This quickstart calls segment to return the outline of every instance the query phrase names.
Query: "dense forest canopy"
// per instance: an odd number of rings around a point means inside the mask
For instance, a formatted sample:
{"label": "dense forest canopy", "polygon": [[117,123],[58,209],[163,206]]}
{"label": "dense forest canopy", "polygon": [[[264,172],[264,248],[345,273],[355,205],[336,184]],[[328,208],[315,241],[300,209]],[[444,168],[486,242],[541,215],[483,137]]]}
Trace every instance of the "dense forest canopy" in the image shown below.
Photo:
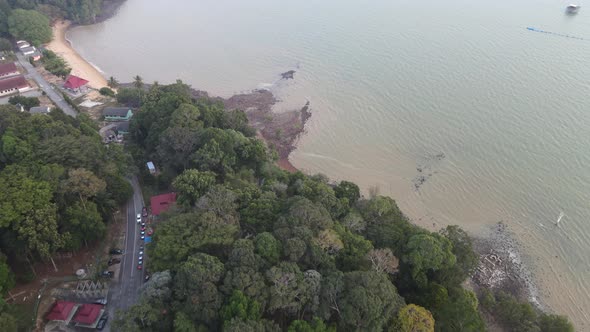
{"label": "dense forest canopy", "polygon": [[[436,234],[411,224],[391,198],[380,196],[362,197],[358,186],[350,182],[331,183],[322,175],[308,176],[298,172],[292,174],[275,167],[275,155],[256,138],[243,112],[224,110],[222,104],[192,98],[189,87],[180,82],[166,86],[155,85],[146,90],[139,87],[124,89],[125,100],[141,105],[141,110],[133,119],[131,129],[132,143],[130,148],[142,171],[143,184],[157,191],[177,191],[179,205],[159,218],[152,244],[148,248],[148,266],[153,276],[143,287],[140,302],[117,316],[114,327],[123,331],[279,331],[434,331],[485,331],[477,295],[461,286],[479,263],[469,236],[457,226],[451,226]],[[573,331],[566,318],[535,313],[529,319],[528,331],[548,331],[541,326],[548,320],[561,328],[554,331]],[[501,294],[497,299],[493,295],[486,298],[489,310],[500,309],[508,300]],[[147,160],[153,160],[161,172],[154,177],[140,164]]]}
{"label": "dense forest canopy", "polygon": [[38,46],[51,40],[51,35],[50,20],[57,19],[68,19],[75,23],[82,24],[88,24],[96,22],[97,17],[101,14],[104,0],[0,0],[0,37],[11,37],[14,39],[24,39]]}
{"label": "dense forest canopy", "polygon": [[[15,283],[15,275],[11,270],[18,270],[18,278],[24,282],[32,280],[35,276],[33,263],[40,260],[52,262],[52,256],[58,251],[75,251],[91,242],[103,239],[107,222],[111,220],[114,211],[130,197],[132,189],[125,177],[128,173],[129,157],[120,146],[114,145],[107,147],[102,144],[94,122],[84,115],[74,118],[68,116],[58,109],[52,111],[50,116],[21,112],[11,105],[0,105],[0,189],[0,294],[2,298]],[[10,307],[0,302],[0,319],[10,319]]]}

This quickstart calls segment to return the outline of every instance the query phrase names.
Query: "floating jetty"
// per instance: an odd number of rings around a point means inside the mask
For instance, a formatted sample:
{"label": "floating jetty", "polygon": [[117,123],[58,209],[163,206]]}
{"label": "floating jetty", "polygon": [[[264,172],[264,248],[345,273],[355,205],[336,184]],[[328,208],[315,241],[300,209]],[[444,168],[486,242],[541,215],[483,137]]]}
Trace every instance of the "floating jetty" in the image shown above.
{"label": "floating jetty", "polygon": [[579,40],[587,40],[583,38],[570,35],[557,33],[543,30],[532,27],[527,27],[526,29],[530,31],[547,34],[553,35],[555,36],[567,38]]}

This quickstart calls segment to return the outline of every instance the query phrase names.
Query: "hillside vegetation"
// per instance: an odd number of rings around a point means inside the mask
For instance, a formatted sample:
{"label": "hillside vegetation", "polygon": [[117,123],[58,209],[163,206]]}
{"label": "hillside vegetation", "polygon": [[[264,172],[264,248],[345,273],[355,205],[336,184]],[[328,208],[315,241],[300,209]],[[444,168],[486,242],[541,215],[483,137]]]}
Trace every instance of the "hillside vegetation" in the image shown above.
{"label": "hillside vegetation", "polygon": [[[1,299],[16,281],[29,282],[37,276],[33,264],[38,261],[53,262],[52,256],[58,251],[76,251],[92,242],[104,239],[106,227],[105,223],[111,220],[114,211],[130,197],[132,190],[124,176],[128,173],[127,165],[131,164],[121,146],[112,145],[107,148],[103,145],[93,122],[84,115],[74,118],[67,116],[60,110],[53,110],[49,115],[31,115],[26,112],[21,112],[11,105],[0,105],[0,289]],[[5,329],[4,321],[17,321],[11,314],[11,308],[0,299],[0,326],[2,331],[17,331],[12,329]],[[19,321],[17,325],[30,323]],[[13,271],[19,272],[16,276]]]}
{"label": "hillside vegetation", "polygon": [[[224,111],[222,105],[202,99],[193,100],[189,87],[179,82],[168,86],[153,85],[148,91],[139,92],[141,110],[133,120],[131,128],[133,154],[143,172],[143,184],[157,191],[175,190],[178,195],[178,206],[158,219],[153,242],[149,245],[147,267],[153,276],[143,287],[140,303],[117,315],[114,328],[121,331],[336,331],[485,331],[476,294],[461,287],[478,263],[469,236],[455,225],[434,233],[411,224],[391,198],[382,196],[362,197],[357,185],[346,181],[332,183],[322,175],[308,176],[299,172],[292,174],[274,167],[275,155],[256,138],[242,111]],[[511,329],[508,315],[507,326],[510,331],[572,331],[571,325],[564,317],[527,312],[525,328]],[[489,294],[486,298],[489,310],[500,309],[506,299]],[[146,160],[153,160],[159,168],[159,176],[148,175],[143,165]],[[533,308],[514,301],[518,308]],[[554,329],[546,330],[547,321],[551,321]]]}

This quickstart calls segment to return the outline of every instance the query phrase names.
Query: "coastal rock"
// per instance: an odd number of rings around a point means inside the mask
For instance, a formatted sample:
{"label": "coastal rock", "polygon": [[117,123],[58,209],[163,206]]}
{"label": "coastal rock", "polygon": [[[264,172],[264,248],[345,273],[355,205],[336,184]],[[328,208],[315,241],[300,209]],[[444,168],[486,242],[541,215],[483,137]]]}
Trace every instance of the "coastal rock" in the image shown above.
{"label": "coastal rock", "polygon": [[296,71],[294,70],[290,70],[281,74],[282,79],[288,80],[289,79],[294,79],[294,75]]}

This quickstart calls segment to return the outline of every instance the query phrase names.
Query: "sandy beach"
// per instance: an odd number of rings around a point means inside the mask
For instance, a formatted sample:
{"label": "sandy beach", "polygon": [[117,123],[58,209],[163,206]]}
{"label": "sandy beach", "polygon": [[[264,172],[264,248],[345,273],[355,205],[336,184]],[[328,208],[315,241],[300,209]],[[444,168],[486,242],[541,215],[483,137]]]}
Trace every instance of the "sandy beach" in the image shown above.
{"label": "sandy beach", "polygon": [[53,40],[45,47],[48,49],[63,57],[72,69],[71,74],[81,77],[89,81],[89,85],[93,88],[98,89],[107,86],[107,81],[99,71],[77,53],[71,46],[65,35],[71,22],[67,21],[58,21],[52,26],[53,34]]}

